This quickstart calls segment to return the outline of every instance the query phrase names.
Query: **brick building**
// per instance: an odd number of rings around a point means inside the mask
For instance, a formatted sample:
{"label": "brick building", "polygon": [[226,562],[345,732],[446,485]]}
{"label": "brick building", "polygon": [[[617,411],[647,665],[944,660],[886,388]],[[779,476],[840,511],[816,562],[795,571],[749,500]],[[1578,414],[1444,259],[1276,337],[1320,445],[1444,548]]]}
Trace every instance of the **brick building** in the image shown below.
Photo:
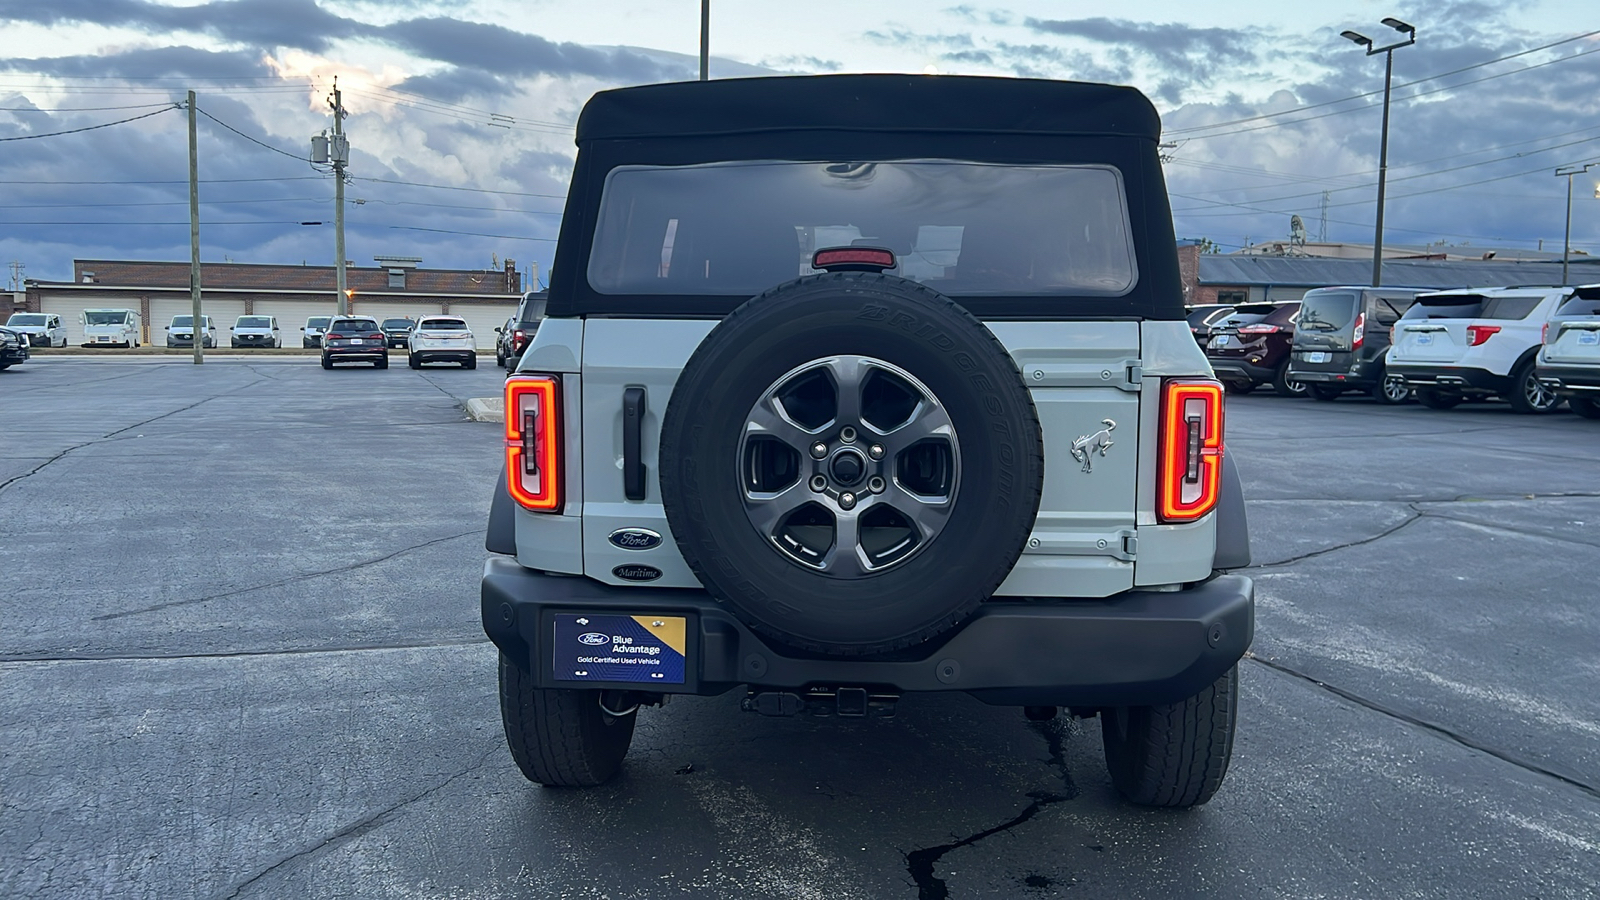
{"label": "brick building", "polygon": [[[503,270],[423,269],[418,258],[377,257],[375,267],[346,266],[351,312],[378,318],[448,313],[467,320],[481,346],[491,346],[496,326],[512,315],[523,290],[522,276],[508,259]],[[145,343],[162,345],[170,318],[191,313],[188,262],[104,260],[75,260],[72,282],[27,281],[21,311],[61,314],[72,344],[82,343],[81,311],[91,308],[130,309],[141,313]],[[300,329],[309,317],[336,313],[335,267],[232,263],[202,263],[201,272],[203,309],[218,328],[219,340],[240,315],[267,315],[278,319],[284,346],[300,346]]]}

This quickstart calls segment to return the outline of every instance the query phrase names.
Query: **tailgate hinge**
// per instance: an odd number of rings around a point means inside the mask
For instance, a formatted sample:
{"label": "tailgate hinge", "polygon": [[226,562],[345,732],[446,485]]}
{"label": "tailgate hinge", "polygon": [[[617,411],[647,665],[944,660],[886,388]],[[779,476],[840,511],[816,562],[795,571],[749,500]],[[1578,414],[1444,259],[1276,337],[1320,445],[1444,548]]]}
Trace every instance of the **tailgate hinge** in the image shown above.
{"label": "tailgate hinge", "polygon": [[1125,390],[1138,391],[1142,383],[1142,360],[1134,360],[1127,363],[1125,369],[1125,379],[1123,384],[1118,386]]}
{"label": "tailgate hinge", "polygon": [[1115,558],[1125,561],[1132,561],[1136,559],[1138,543],[1137,531],[1129,529],[1125,529],[1118,532],[1119,540],[1119,551],[1112,554]]}

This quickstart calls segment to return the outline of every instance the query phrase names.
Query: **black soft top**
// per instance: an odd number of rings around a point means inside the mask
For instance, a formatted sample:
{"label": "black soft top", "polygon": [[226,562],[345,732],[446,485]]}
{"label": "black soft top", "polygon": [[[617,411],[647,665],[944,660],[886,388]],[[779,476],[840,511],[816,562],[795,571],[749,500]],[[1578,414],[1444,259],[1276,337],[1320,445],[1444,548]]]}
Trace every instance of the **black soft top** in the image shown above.
{"label": "black soft top", "polygon": [[1136,89],[1102,84],[1013,78],[888,74],[750,78],[656,84],[597,92],[584,108],[577,125],[577,141],[729,135],[808,130],[930,131],[1005,134],[1112,135],[1158,139],[1160,126],[1154,106]]}

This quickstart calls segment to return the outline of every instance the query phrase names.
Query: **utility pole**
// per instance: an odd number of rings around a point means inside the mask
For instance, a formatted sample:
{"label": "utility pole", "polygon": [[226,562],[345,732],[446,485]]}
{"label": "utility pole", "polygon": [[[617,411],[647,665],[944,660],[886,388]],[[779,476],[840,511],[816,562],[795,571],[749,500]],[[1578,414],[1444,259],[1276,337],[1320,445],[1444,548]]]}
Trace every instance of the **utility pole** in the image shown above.
{"label": "utility pole", "polygon": [[1600,164],[1592,162],[1588,164],[1565,166],[1559,168],[1554,172],[1557,177],[1565,176],[1567,180],[1566,211],[1566,226],[1563,246],[1562,267],[1562,286],[1569,284],[1568,266],[1570,254],[1570,241],[1572,210],[1572,180],[1574,175],[1586,173],[1595,166]]}
{"label": "utility pole", "polygon": [[342,95],[337,85],[337,76],[335,76],[332,97],[330,101],[334,116],[333,133],[329,148],[330,159],[336,178],[336,269],[337,315],[344,316],[349,314],[346,269],[345,228],[345,168],[349,161],[348,142],[342,132],[342,121],[345,115],[342,105]]}
{"label": "utility pole", "polygon": [[699,80],[704,81],[709,80],[709,37],[710,15],[710,0],[701,0],[700,68]]}
{"label": "utility pole", "polygon": [[197,365],[203,364],[203,346],[206,332],[202,310],[202,290],[200,256],[196,94],[192,90],[187,92],[189,179],[190,246],[191,251],[190,282],[193,363]]}

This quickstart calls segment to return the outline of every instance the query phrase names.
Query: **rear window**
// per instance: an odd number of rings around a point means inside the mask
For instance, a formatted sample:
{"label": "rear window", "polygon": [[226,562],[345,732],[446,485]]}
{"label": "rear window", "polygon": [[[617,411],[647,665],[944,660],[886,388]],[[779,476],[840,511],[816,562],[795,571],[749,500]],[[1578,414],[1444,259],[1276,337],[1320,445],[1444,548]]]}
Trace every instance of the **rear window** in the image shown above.
{"label": "rear window", "polygon": [[1450,294],[1445,295],[1419,296],[1415,304],[1402,315],[1403,320],[1454,318],[1480,318],[1485,298],[1475,294]]}
{"label": "rear window", "polygon": [[409,319],[404,318],[391,318],[383,321],[382,327],[386,329],[402,329],[412,327],[414,323]]}
{"label": "rear window", "polygon": [[332,322],[329,328],[330,331],[372,332],[378,330],[378,325],[374,320],[354,319],[340,319]]}
{"label": "rear window", "polygon": [[455,330],[467,330],[467,325],[464,320],[456,319],[424,319],[417,326],[419,330],[440,330],[444,331]]}
{"label": "rear window", "polygon": [[1210,306],[1191,309],[1186,316],[1188,323],[1191,327],[1197,327],[1210,325],[1220,320],[1234,310],[1230,306]]}
{"label": "rear window", "polygon": [[1591,297],[1577,296],[1565,302],[1557,311],[1558,316],[1600,316],[1600,294]]}
{"label": "rear window", "polygon": [[749,295],[815,271],[809,264],[815,250],[851,246],[885,247],[896,254],[895,273],[954,296],[1063,294],[1119,296],[1133,289],[1137,273],[1122,178],[1117,169],[1100,166],[1008,166],[944,160],[910,160],[882,162],[747,162],[671,167],[631,166],[611,170],[604,188],[588,270],[588,283],[599,293],[619,295]]}
{"label": "rear window", "polygon": [[1351,327],[1357,310],[1358,296],[1353,292],[1321,292],[1313,291],[1306,294],[1302,302],[1302,311],[1297,327],[1308,332],[1339,332]]}
{"label": "rear window", "polygon": [[1298,302],[1284,304],[1263,317],[1264,321],[1274,324],[1287,325],[1294,324],[1299,317],[1302,305]]}
{"label": "rear window", "polygon": [[1386,326],[1395,324],[1412,305],[1415,301],[1410,297],[1373,297],[1370,304],[1376,324]]}
{"label": "rear window", "polygon": [[1541,295],[1535,296],[1505,296],[1488,298],[1483,305],[1481,317],[1486,319],[1509,320],[1523,320],[1538,307],[1545,298]]}
{"label": "rear window", "polygon": [[546,314],[547,299],[531,299],[524,304],[521,314],[520,322],[527,324],[535,324],[541,322]]}

